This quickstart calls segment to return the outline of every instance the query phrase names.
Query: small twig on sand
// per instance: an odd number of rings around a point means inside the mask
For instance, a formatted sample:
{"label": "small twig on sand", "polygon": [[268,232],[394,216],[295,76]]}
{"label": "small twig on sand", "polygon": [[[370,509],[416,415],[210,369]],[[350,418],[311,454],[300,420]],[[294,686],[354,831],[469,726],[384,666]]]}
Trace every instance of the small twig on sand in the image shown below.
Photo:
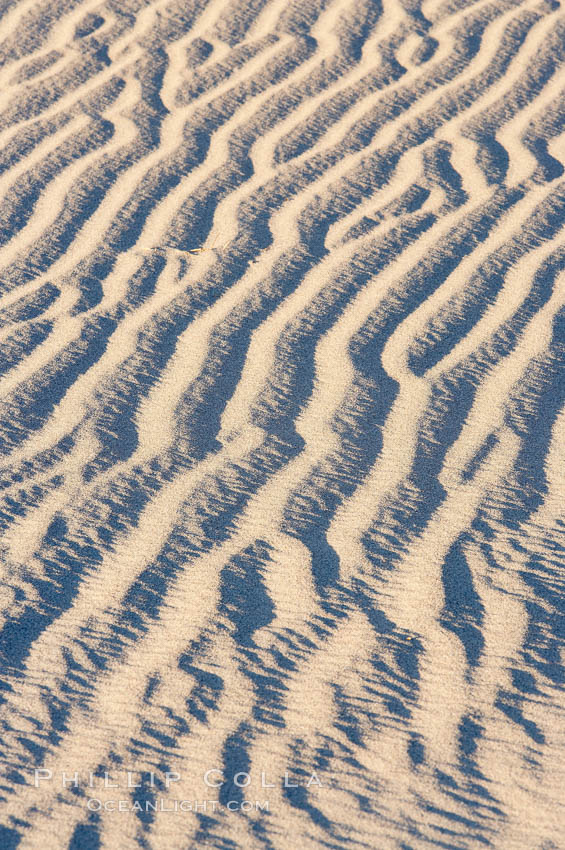
{"label": "small twig on sand", "polygon": [[[209,247],[205,243],[199,247],[187,249],[181,249],[175,246],[168,245],[152,246],[145,249],[141,249],[141,251],[163,251],[170,250],[182,254],[187,254],[198,255],[207,251],[215,250],[215,246],[217,239],[217,235],[212,243]],[[224,250],[229,241],[228,238],[221,249]]]}

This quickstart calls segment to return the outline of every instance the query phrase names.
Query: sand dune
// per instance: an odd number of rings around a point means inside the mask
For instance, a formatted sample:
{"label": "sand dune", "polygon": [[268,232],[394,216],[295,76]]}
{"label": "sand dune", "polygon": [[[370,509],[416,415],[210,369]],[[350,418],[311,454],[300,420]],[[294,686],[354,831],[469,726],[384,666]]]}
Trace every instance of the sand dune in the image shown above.
{"label": "sand dune", "polygon": [[0,714],[2,753],[0,848],[82,850],[193,848],[318,848],[556,850],[565,846],[564,762],[565,348],[564,16],[557,0],[309,0],[94,0],[0,1],[0,557]]}

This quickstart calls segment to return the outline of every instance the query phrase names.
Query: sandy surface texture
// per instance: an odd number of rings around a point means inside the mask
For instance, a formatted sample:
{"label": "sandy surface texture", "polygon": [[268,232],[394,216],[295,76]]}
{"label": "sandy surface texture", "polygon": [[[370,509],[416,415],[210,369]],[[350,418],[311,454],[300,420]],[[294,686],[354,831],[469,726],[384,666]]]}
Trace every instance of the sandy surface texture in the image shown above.
{"label": "sandy surface texture", "polygon": [[565,13],[555,0],[0,0],[0,850],[565,850]]}

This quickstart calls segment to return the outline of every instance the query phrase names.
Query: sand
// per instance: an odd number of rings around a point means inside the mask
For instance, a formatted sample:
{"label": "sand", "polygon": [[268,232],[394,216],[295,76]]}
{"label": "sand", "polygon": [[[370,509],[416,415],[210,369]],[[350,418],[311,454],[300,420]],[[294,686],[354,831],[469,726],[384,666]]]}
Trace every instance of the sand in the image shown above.
{"label": "sand", "polygon": [[231,0],[4,0],[0,4],[0,699],[0,850],[314,850],[479,850],[558,850],[565,847],[565,242],[565,53],[565,18],[557,0]]}

